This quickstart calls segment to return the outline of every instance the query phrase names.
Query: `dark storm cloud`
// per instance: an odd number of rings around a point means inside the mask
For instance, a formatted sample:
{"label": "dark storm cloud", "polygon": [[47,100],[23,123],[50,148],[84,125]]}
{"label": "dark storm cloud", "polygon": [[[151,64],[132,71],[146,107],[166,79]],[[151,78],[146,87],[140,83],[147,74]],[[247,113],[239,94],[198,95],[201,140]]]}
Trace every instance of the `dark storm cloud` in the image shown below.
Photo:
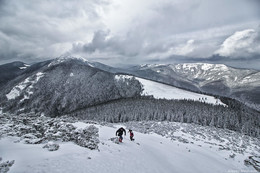
{"label": "dark storm cloud", "polygon": [[163,45],[159,46],[156,44],[158,46],[150,45],[145,45],[145,40],[141,36],[136,34],[137,33],[128,33],[127,38],[119,37],[120,36],[109,37],[109,31],[97,31],[96,33],[95,31],[93,38],[90,43],[83,44],[77,43],[78,44],[73,44],[73,48],[72,51],[75,52],[83,52],[91,54],[93,54],[97,52],[101,53],[103,52],[108,53],[110,52],[115,54],[118,55],[129,57],[141,55],[153,52],[154,51],[163,51]]}
{"label": "dark storm cloud", "polygon": [[216,1],[206,0],[163,0],[159,2],[156,0],[128,0],[124,1],[118,0],[92,0],[88,1],[80,0],[75,1],[63,0],[50,1],[52,0],[38,1],[29,0],[25,1],[5,0],[0,0],[0,63],[10,60],[20,60],[31,61],[42,60],[47,58],[60,56],[62,54],[69,54],[75,56],[81,56],[91,60],[99,60],[110,65],[126,63],[144,63],[153,61],[161,62],[168,61],[168,63],[195,60],[210,60],[212,56],[218,54],[224,57],[219,59],[223,63],[228,60],[244,61],[246,59],[254,60],[259,53],[259,31],[257,28],[260,23],[260,0],[252,0],[248,1],[244,0],[220,0]]}
{"label": "dark storm cloud", "polygon": [[[216,52],[227,38],[233,35],[236,31],[245,30],[252,27],[255,28],[260,23],[251,21],[259,20],[259,10],[257,10],[258,1],[252,1],[248,2],[230,0],[232,1],[164,1],[160,4],[152,2],[148,9],[140,7],[136,10],[136,15],[129,14],[126,18],[124,14],[120,14],[122,18],[129,22],[124,28],[123,33],[118,34],[112,30],[109,32],[105,31],[97,31],[88,43],[75,43],[72,50],[73,53],[77,52],[84,53],[90,57],[97,57],[109,55],[114,55],[124,60],[136,60],[140,62],[156,59],[160,61],[169,57],[183,57],[184,62],[186,57],[192,57],[196,58],[201,57],[205,58],[209,57]],[[135,5],[127,4],[129,9],[135,11]],[[141,16],[139,11],[143,11]],[[117,61],[114,57],[112,60]]]}
{"label": "dark storm cloud", "polygon": [[130,42],[131,38],[127,37],[129,38],[126,40],[119,37],[117,37],[107,38],[107,37],[109,33],[108,31],[97,31],[96,33],[95,31],[93,38],[91,42],[83,45],[79,44],[74,44],[73,47],[74,51],[81,51],[89,53],[93,53],[97,51],[102,52],[108,52],[112,51],[112,52],[127,56],[133,56],[137,54],[138,54],[139,50],[139,46],[138,46],[140,42],[135,38],[134,37],[134,42]]}
{"label": "dark storm cloud", "polygon": [[94,20],[98,20],[99,16],[96,10],[96,6],[102,5],[103,1],[72,1],[64,0],[48,1],[50,0],[42,1],[37,1],[29,0],[25,1],[5,0],[0,2],[0,56],[1,60],[11,59],[16,59],[32,61],[32,58],[38,58],[59,56],[61,54],[67,51],[71,45],[73,41],[77,40],[83,36],[85,37],[88,35],[84,32],[93,31],[92,26],[100,25]]}

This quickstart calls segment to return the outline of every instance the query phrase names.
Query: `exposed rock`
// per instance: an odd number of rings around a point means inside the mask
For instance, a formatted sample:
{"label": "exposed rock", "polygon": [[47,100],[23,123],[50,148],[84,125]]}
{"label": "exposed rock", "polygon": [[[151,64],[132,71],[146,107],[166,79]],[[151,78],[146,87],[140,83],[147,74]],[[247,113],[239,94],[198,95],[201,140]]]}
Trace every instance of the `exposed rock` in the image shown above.
{"label": "exposed rock", "polygon": [[50,151],[55,151],[59,149],[59,145],[51,142],[48,142],[47,144],[42,147],[45,148],[49,150]]}
{"label": "exposed rock", "polygon": [[247,166],[253,166],[259,173],[260,171],[260,156],[249,156],[248,159],[244,160],[244,164]]}
{"label": "exposed rock", "polygon": [[111,141],[117,144],[119,144],[119,140],[118,137],[114,137],[109,139],[111,140]]}
{"label": "exposed rock", "polygon": [[231,158],[235,158],[236,154],[233,153],[234,154],[228,156]]}

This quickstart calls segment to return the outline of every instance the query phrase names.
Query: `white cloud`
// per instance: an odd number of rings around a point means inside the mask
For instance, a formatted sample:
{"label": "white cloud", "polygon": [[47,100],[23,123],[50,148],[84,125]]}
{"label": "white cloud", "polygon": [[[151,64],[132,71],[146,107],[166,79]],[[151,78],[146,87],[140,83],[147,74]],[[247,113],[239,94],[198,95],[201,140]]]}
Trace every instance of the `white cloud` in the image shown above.
{"label": "white cloud", "polygon": [[260,54],[260,47],[259,32],[258,32],[253,29],[246,29],[248,30],[238,31],[236,32],[225,40],[222,44],[220,48],[216,51],[215,50],[215,54],[218,54],[222,56],[237,57],[245,57],[250,55],[251,54]]}
{"label": "white cloud", "polygon": [[171,48],[170,47],[169,54],[178,55],[186,56],[193,52],[195,48],[194,40],[192,39],[190,40],[189,40],[184,44],[179,45],[176,47]]}

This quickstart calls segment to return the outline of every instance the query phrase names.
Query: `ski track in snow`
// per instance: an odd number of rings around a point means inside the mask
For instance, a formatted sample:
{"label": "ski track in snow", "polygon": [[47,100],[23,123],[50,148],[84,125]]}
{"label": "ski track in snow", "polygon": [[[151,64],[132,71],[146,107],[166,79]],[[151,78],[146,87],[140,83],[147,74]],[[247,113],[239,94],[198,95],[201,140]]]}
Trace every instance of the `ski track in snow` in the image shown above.
{"label": "ski track in snow", "polygon": [[[123,143],[116,144],[109,139],[114,136],[117,129],[126,126],[119,124],[115,124],[114,127],[103,126],[95,124],[99,129],[99,140],[100,138],[99,150],[91,150],[78,146],[71,142],[59,142],[60,149],[56,151],[50,152],[42,148],[43,144],[31,145],[33,144],[13,143],[19,138],[15,137],[5,137],[0,140],[0,156],[5,160],[15,160],[15,164],[10,169],[10,173],[25,173],[29,172],[42,173],[48,172],[57,173],[75,172],[76,173],[97,173],[101,172],[112,173],[118,172],[131,173],[170,173],[174,172],[187,173],[192,173],[196,172],[203,173],[214,173],[236,171],[246,171],[255,172],[254,168],[246,167],[243,163],[244,155],[237,154],[235,158],[229,158],[230,151],[219,151],[217,146],[207,144],[194,140],[194,144],[189,143],[185,144],[153,133],[145,134],[134,131],[136,141],[129,141],[129,132],[124,138]],[[77,122],[72,124],[78,128],[83,128],[90,125],[82,122]],[[189,136],[180,130],[175,134],[181,136]]]}

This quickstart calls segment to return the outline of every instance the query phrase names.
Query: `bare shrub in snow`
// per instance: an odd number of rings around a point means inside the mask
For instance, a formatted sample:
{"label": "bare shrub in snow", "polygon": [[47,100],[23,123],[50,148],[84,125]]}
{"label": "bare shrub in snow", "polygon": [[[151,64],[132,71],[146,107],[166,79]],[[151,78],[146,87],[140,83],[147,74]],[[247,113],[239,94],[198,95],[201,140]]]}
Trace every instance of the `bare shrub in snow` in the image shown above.
{"label": "bare shrub in snow", "polygon": [[98,132],[98,128],[92,125],[90,125],[90,126],[83,129],[79,129],[79,130],[74,132],[75,143],[83,147],[85,147],[91,149],[98,149],[98,145],[99,141],[98,136],[99,138]]}
{"label": "bare shrub in snow", "polygon": [[10,169],[10,168],[14,163],[15,161],[14,160],[10,161],[1,162],[2,160],[1,156],[0,158],[0,173],[7,173]]}
{"label": "bare shrub in snow", "polygon": [[39,117],[31,115],[23,114],[25,115],[14,116],[16,115],[7,115],[3,117],[0,117],[0,137],[5,136],[17,136],[21,138],[17,142],[23,142],[29,144],[36,144],[45,143],[49,141],[61,141],[66,142],[71,141],[83,147],[91,149],[97,149],[99,141],[98,138],[98,128],[92,125],[84,129],[77,129],[72,123],[75,121],[71,118],[63,117],[59,118]]}

